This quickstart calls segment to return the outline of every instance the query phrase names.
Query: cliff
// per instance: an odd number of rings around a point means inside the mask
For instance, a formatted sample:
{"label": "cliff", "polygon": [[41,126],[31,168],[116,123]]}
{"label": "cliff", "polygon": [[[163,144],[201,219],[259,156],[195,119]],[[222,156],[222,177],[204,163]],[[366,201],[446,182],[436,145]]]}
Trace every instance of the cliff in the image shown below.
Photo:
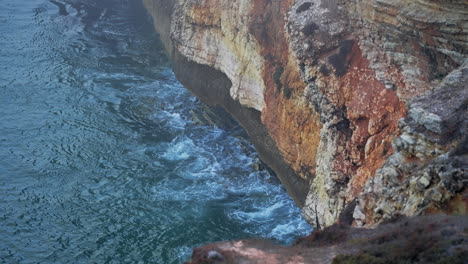
{"label": "cliff", "polygon": [[261,157],[276,172],[290,194],[303,209],[303,214],[314,226],[323,228],[337,222],[371,226],[397,215],[417,215],[440,212],[466,214],[467,207],[468,129],[468,6],[465,0],[394,0],[390,1],[372,0],[280,0],[143,0],[173,62],[175,72],[180,81],[202,100],[213,106],[225,108],[246,129]]}

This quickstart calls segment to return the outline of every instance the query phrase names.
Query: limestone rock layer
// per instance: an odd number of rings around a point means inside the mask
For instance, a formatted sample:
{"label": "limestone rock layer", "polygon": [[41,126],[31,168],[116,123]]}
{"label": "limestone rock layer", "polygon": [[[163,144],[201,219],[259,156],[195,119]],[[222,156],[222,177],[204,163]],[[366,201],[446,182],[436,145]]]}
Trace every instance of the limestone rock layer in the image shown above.
{"label": "limestone rock layer", "polygon": [[328,226],[338,221],[364,225],[373,225],[397,214],[415,215],[433,212],[466,213],[467,201],[468,62],[468,4],[462,0],[386,0],[167,0],[143,0],[172,59],[176,74],[187,87],[208,104],[225,108],[246,129],[262,157],[276,172],[290,194],[303,209],[304,216],[316,227]]}

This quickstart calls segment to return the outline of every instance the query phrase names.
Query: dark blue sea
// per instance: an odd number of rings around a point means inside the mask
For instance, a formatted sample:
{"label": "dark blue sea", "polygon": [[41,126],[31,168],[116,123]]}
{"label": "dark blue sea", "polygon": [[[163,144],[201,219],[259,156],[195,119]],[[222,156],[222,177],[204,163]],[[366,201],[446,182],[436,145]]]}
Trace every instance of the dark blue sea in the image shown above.
{"label": "dark blue sea", "polygon": [[148,15],[139,0],[0,0],[0,263],[180,263],[189,258],[193,247],[214,241],[248,238],[270,238],[287,245],[299,236],[307,234],[312,230],[301,217],[300,211],[288,196],[276,177],[260,166],[258,156],[239,125],[223,126],[209,121],[206,107],[187,91],[176,79]]}

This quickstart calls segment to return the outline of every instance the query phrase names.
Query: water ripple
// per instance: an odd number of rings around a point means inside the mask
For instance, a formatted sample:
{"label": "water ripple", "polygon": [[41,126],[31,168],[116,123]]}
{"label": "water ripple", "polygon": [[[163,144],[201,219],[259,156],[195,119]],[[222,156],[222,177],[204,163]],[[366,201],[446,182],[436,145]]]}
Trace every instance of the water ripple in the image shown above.
{"label": "water ripple", "polygon": [[0,263],[178,263],[187,258],[194,246],[216,241],[260,236],[275,239],[282,243],[290,243],[297,236],[306,234],[310,229],[275,177],[264,170],[256,170],[259,159],[240,127],[218,128],[206,119],[205,107],[178,83],[170,68],[162,47],[140,2],[135,0],[26,0],[1,2],[0,19],[0,160]]}

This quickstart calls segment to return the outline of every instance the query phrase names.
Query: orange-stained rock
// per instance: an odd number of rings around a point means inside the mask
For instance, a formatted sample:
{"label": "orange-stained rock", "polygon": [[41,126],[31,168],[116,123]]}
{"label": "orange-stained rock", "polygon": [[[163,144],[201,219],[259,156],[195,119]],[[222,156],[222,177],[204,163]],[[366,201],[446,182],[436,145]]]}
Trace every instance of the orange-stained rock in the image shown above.
{"label": "orange-stained rock", "polygon": [[302,178],[311,180],[315,172],[317,148],[320,140],[320,133],[321,125],[318,114],[309,105],[305,104],[301,96],[306,84],[301,78],[296,64],[290,53],[286,33],[282,30],[285,26],[285,20],[276,18],[278,14],[285,14],[290,8],[293,0],[272,2],[267,0],[254,0],[250,16],[253,18],[250,27],[250,31],[261,48],[260,53],[264,60],[262,76],[265,86],[265,108],[262,112],[262,120],[285,159]]}
{"label": "orange-stained rock", "polygon": [[282,1],[260,0],[145,0],[145,4],[155,18],[155,24],[173,60],[176,73],[186,86],[208,104],[222,106],[237,119],[250,135],[261,156],[277,173],[289,192],[300,206],[309,222],[318,227],[332,225],[345,213],[358,225],[373,225],[395,214],[415,215],[433,211],[448,212],[467,200],[456,198],[466,190],[466,149],[461,147],[466,141],[467,62],[468,46],[468,6],[465,1],[420,0],[363,1],[287,0]]}

